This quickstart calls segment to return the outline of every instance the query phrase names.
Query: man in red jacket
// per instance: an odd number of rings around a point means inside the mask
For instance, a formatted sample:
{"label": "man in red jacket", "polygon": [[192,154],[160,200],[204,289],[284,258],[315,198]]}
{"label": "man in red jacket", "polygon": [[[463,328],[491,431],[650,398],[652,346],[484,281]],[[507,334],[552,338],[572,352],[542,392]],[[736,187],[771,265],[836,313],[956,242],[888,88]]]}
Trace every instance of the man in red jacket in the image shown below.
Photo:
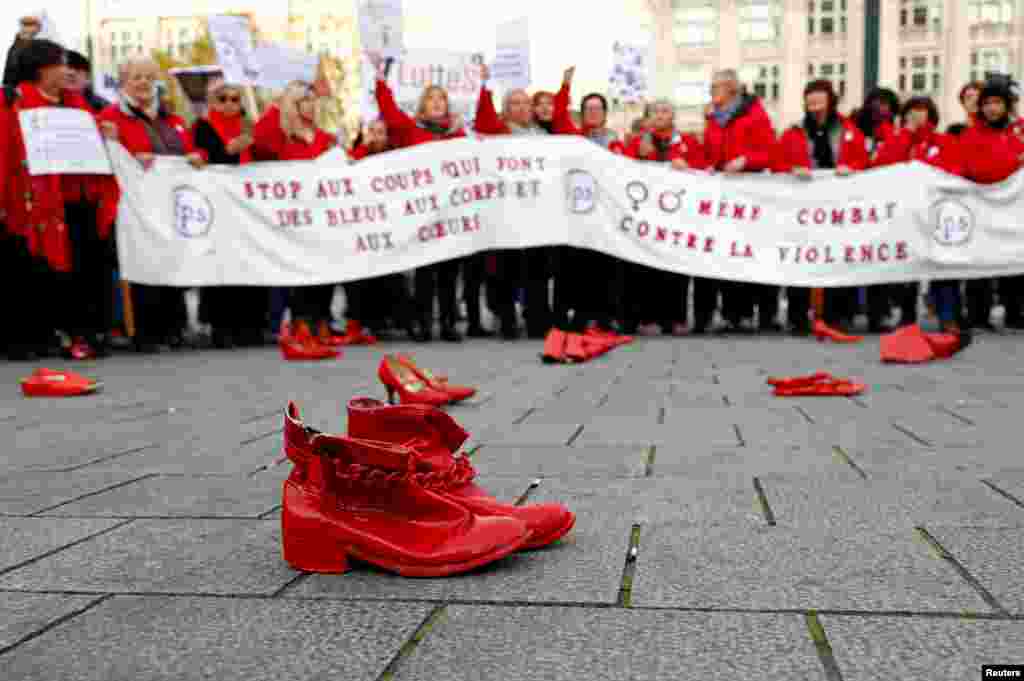
{"label": "man in red jacket", "polygon": [[[1024,161],[1024,123],[1014,115],[1017,97],[1007,79],[995,79],[986,83],[980,94],[980,114],[976,123],[965,131],[959,140],[964,151],[964,173],[967,178],[982,184],[992,184],[1002,182],[1018,171]],[[1000,299],[1005,308],[1005,326],[1011,329],[1024,329],[1024,316],[1021,309],[1021,304],[1024,297],[1024,276],[998,278]]]}
{"label": "man in red jacket", "polygon": [[[704,138],[705,153],[711,168],[730,175],[768,170],[772,168],[776,139],[772,123],[758,98],[742,91],[736,70],[728,69],[715,74],[712,81],[712,106],[707,116]],[[776,331],[779,327],[775,320],[778,310],[778,288],[774,286],[722,281],[717,284],[722,293],[723,316],[733,330],[740,330],[742,318],[753,318],[753,309],[755,302],[759,308],[760,329]],[[695,295],[710,283],[698,278],[695,282]]]}
{"label": "man in red jacket", "polygon": [[[838,114],[838,96],[829,80],[816,80],[808,84],[804,90],[805,116],[802,124],[793,126],[782,135],[775,164],[775,172],[790,173],[811,180],[811,170],[834,169],[837,175],[847,175],[866,168],[869,161],[864,136],[854,124]],[[828,288],[825,293],[825,321],[832,326],[853,318],[856,306],[856,288]],[[810,304],[810,289],[789,287],[787,291],[789,323],[795,335],[806,335],[810,330],[809,310]]]}

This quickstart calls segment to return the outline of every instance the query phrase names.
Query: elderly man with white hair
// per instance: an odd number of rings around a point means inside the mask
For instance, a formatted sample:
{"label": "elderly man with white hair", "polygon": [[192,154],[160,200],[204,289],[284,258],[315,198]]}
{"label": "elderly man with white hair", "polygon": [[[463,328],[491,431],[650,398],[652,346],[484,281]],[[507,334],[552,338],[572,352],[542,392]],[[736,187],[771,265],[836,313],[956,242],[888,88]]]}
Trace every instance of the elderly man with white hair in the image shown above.
{"label": "elderly man with white hair", "polygon": [[[119,71],[120,89],[119,100],[103,111],[99,117],[105,135],[118,141],[148,169],[156,156],[183,156],[196,168],[206,164],[201,154],[195,149],[191,135],[184,120],[164,109],[160,104],[157,92],[157,83],[161,76],[160,69],[153,59],[137,58],[123,62]],[[182,346],[187,317],[183,288],[136,284],[132,288],[136,325],[135,348],[141,352],[156,352],[164,345],[175,347]]]}
{"label": "elderly man with white hair", "polygon": [[[714,74],[711,87],[712,103],[707,115],[704,138],[705,154],[712,168],[726,174],[761,172],[772,168],[776,139],[772,123],[759,98],[743,91],[736,70],[726,69]],[[732,330],[740,330],[743,318],[753,320],[755,302],[759,309],[759,326],[761,330],[780,330],[777,320],[779,287],[741,282],[722,282],[718,284],[722,294],[723,315]],[[697,290],[705,283],[696,283]]]}

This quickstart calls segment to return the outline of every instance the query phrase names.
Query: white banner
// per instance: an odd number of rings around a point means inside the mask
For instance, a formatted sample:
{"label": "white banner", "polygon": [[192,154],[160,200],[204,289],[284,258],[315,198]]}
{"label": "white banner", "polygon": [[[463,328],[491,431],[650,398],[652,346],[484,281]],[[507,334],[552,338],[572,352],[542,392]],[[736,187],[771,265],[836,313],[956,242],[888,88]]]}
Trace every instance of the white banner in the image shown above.
{"label": "white banner", "polygon": [[112,171],[105,147],[92,114],[82,110],[59,107],[43,107],[19,112],[19,123],[24,140],[29,173],[33,175],[58,174],[90,174],[111,175]]}
{"label": "white banner", "polygon": [[578,137],[466,140],[423,145],[349,164],[338,149],[316,161],[192,169],[179,159],[160,159],[148,173],[118,145],[111,145],[111,158],[123,190],[117,237],[122,276],[129,281],[184,286],[243,284],[280,286],[341,282],[400,271],[489,249],[565,244],[593,249],[658,268],[705,277],[798,286],[848,286],[938,278],[964,278],[1024,273],[1024,171],[1001,185],[979,186],[917,163],[807,182],[784,176],[725,176],[679,171],[618,156]]}
{"label": "white banner", "polygon": [[[388,83],[400,108],[411,115],[415,113],[422,91],[426,86],[435,84],[447,88],[451,111],[469,119],[474,117],[481,84],[480,69],[483,59],[480,53],[459,52],[440,49],[409,49],[392,65],[388,77]],[[369,120],[379,115],[375,101],[376,72],[369,60],[364,59],[361,68],[363,88],[362,107],[363,118]]]}

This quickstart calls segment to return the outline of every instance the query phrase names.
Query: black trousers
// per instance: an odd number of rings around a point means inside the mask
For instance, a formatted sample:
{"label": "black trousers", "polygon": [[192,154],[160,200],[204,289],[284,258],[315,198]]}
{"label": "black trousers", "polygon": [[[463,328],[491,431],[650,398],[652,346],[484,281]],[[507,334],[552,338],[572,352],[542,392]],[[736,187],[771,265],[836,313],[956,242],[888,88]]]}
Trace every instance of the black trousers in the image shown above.
{"label": "black trousers", "polygon": [[335,284],[328,284],[324,285],[316,285],[293,287],[290,293],[289,302],[293,320],[306,322],[312,325],[323,321],[327,321],[331,319],[330,307],[334,292]]}
{"label": "black trousers", "polygon": [[974,279],[966,281],[965,287],[966,299],[968,313],[969,325],[974,328],[988,326],[994,301],[993,279]]}
{"label": "black trousers", "polygon": [[461,259],[455,259],[417,268],[414,275],[415,297],[419,313],[419,321],[424,332],[431,332],[433,327],[434,300],[437,299],[442,329],[454,327],[457,317],[456,313],[457,299],[456,286],[461,266]]}
{"label": "black trousers", "polygon": [[901,325],[915,324],[918,319],[919,284],[916,282],[879,285],[867,287],[867,296],[869,325],[877,326],[890,314],[893,304],[902,310]]}
{"label": "black trousers", "polygon": [[131,288],[136,328],[136,341],[140,343],[161,343],[169,339],[182,336],[187,323],[187,312],[184,295],[184,289],[178,287],[132,284]]}
{"label": "black trousers", "polygon": [[62,322],[64,330],[71,336],[95,340],[99,336],[109,334],[113,319],[113,298],[114,294],[113,271],[116,259],[111,240],[100,238],[97,229],[97,205],[87,202],[65,203],[65,220],[68,227],[72,250],[72,271],[68,276],[60,276],[62,287],[66,289],[67,298],[62,306],[67,316]]}
{"label": "black trousers", "polygon": [[498,319],[503,332],[511,334],[519,328],[515,312],[515,293],[519,282],[522,257],[520,251],[508,250],[499,250],[476,254],[464,259],[462,268],[464,288],[463,294],[467,307],[467,319],[470,329],[482,328],[481,316],[482,310],[481,291],[485,291],[486,306]]}
{"label": "black trousers", "polygon": [[554,272],[554,247],[535,247],[523,249],[521,255],[523,288],[525,293],[524,314],[528,334],[532,337],[543,337],[556,322],[549,292],[549,284]]}
{"label": "black trousers", "polygon": [[796,329],[809,329],[810,323],[811,289],[804,287],[787,287],[786,291],[788,307],[787,308],[787,320],[790,326]]}
{"label": "black trousers", "polygon": [[857,313],[858,303],[858,289],[851,287],[838,287],[824,289],[824,321],[830,325],[836,325],[853,320]]}
{"label": "black trousers", "polygon": [[211,324],[214,334],[228,334],[237,342],[246,344],[259,342],[262,338],[262,333],[267,323],[268,303],[268,288],[259,286],[218,286],[203,288],[200,295],[200,321]]}
{"label": "black trousers", "polygon": [[1000,303],[1005,307],[1005,320],[1007,325],[1020,325],[1024,320],[1021,307],[1024,300],[1024,275],[1017,275],[997,278]]}
{"label": "black trousers", "polygon": [[687,317],[687,304],[690,276],[660,270],[643,265],[630,263],[627,267],[626,312],[625,327],[628,332],[633,332],[640,323],[658,323],[664,331],[670,330],[674,324],[685,324]]}
{"label": "black trousers", "polygon": [[[50,345],[55,331],[55,310],[61,309],[62,292],[57,284],[57,278],[44,259],[31,256],[25,238],[6,232],[6,225],[0,224],[0,282],[8,293],[5,303],[5,311],[10,320],[0,337],[6,352],[16,355],[44,349]],[[64,297],[63,310],[68,308],[67,301]]]}
{"label": "black trousers", "polygon": [[571,286],[575,315],[572,325],[582,329],[592,322],[602,329],[611,329],[613,319],[623,320],[625,316],[625,297],[624,284],[627,280],[627,272],[632,272],[633,264],[622,261],[614,257],[594,250],[573,248],[569,252],[571,266],[565,278],[567,286]]}
{"label": "black trousers", "polygon": [[705,329],[712,323],[715,310],[718,308],[718,296],[723,282],[719,280],[696,277],[693,280],[694,304],[694,329]]}
{"label": "black trousers", "polygon": [[760,313],[760,321],[762,326],[766,326],[774,321],[778,313],[778,305],[779,287],[761,284],[730,281],[721,281],[719,287],[722,293],[723,317],[735,326],[743,319],[752,318],[754,314],[754,306],[757,305]]}

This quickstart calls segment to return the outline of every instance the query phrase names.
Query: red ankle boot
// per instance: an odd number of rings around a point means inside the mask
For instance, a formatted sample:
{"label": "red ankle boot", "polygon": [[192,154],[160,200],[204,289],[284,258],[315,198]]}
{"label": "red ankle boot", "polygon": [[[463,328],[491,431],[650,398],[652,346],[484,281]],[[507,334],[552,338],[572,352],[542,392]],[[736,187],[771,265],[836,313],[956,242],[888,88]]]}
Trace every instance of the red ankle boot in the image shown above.
{"label": "red ankle boot", "polygon": [[282,535],[284,559],[296,570],[340,575],[348,570],[350,557],[405,576],[438,577],[465,572],[495,561],[521,548],[530,535],[522,521],[495,515],[480,517],[464,506],[426,488],[439,483],[437,474],[417,473],[419,457],[415,451],[397,445],[322,434],[302,425],[294,406],[290,404],[285,429],[285,450],[296,466],[283,488]]}
{"label": "red ankle boot", "polygon": [[394,405],[396,393],[402,405],[413,404],[423,404],[431,406],[441,406],[453,401],[448,393],[433,389],[410,369],[395,358],[389,355],[382,359],[378,369],[378,378],[384,385],[388,395],[388,401]]}
{"label": "red ankle boot", "polygon": [[532,533],[523,549],[536,549],[553,543],[569,532],[575,524],[575,515],[560,504],[551,503],[516,506],[499,501],[473,481],[476,474],[467,457],[454,455],[470,435],[449,415],[437,409],[415,405],[390,406],[367,397],[351,400],[348,406],[348,435],[355,438],[381,440],[396,443],[405,443],[420,454],[422,470],[441,475],[442,486],[437,491],[452,500],[463,505],[478,516],[506,516],[516,518],[524,522]]}

